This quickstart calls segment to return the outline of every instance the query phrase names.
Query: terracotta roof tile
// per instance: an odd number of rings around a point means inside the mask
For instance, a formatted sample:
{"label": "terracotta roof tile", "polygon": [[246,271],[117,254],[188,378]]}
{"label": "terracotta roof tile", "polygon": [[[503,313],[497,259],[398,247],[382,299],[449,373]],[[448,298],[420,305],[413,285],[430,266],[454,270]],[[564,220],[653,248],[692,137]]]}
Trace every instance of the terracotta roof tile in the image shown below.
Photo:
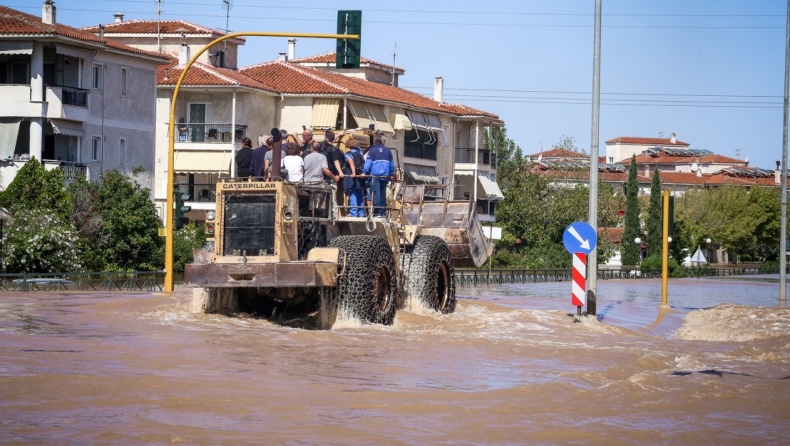
{"label": "terracotta roof tile", "polygon": [[553,149],[528,155],[529,157],[536,158],[540,156],[544,159],[555,158],[584,158],[586,159],[590,157],[589,155],[584,153],[578,152],[563,148],[553,148]]}
{"label": "terracotta roof tile", "polygon": [[8,7],[0,5],[0,36],[23,36],[56,38],[60,36],[66,37],[95,45],[100,45],[105,47],[145,56],[159,58],[163,57],[158,53],[143,50],[125,45],[110,39],[101,39],[95,34],[57,23],[53,25],[43,23],[40,17],[18,11]]}
{"label": "terracotta roof tile", "polygon": [[622,237],[624,233],[624,227],[598,227],[597,232],[599,237],[604,236],[608,237],[608,239],[614,243],[618,244],[622,241]]}
{"label": "terracotta roof tile", "polygon": [[623,144],[634,144],[658,146],[688,146],[691,144],[678,140],[674,143],[672,143],[670,138],[658,138],[640,137],[620,136],[606,141],[606,144],[614,144],[618,143]]}
{"label": "terracotta roof tile", "polygon": [[[290,60],[289,63],[301,65],[306,64],[322,64],[327,66],[334,67],[336,62],[336,53],[334,52],[327,53]],[[405,74],[405,69],[386,64],[360,56],[360,66],[367,65],[376,65],[382,68],[386,71],[396,70],[397,74]]]}
{"label": "terracotta roof tile", "polygon": [[[275,92],[264,84],[248,77],[237,71],[225,68],[219,68],[199,62],[195,62],[190,69],[181,85],[188,86],[241,86]],[[178,57],[171,53],[163,53],[169,60],[168,64],[157,67],[157,84],[160,86],[175,86],[182,71],[182,68],[177,68],[178,62]]]}
{"label": "terracotta roof tile", "polygon": [[[645,164],[674,164],[672,165],[683,164],[699,163],[706,164],[719,164],[736,165],[741,166],[746,164],[745,161],[717,154],[711,154],[703,156],[695,156],[673,155],[662,151],[657,154],[652,154],[644,153],[636,155],[636,161],[638,165]],[[618,162],[621,164],[630,164],[630,158]]]}
{"label": "terracotta roof tile", "polygon": [[[162,34],[168,34],[177,35],[183,32],[188,35],[199,35],[224,36],[225,32],[195,24],[184,20],[165,20],[158,23],[156,20],[130,20],[117,23],[111,23],[103,25],[105,35],[110,34],[157,34],[159,25]],[[99,26],[83,27],[83,31],[89,32],[95,34],[99,32]]]}
{"label": "terracotta roof tile", "polygon": [[288,94],[323,95],[349,95],[391,102],[400,103],[407,107],[415,107],[423,109],[463,116],[482,116],[494,119],[499,119],[496,115],[459,104],[440,103],[426,96],[386,84],[382,84],[331,72],[284,62],[270,62],[243,68],[239,72],[264,84],[272,90]]}

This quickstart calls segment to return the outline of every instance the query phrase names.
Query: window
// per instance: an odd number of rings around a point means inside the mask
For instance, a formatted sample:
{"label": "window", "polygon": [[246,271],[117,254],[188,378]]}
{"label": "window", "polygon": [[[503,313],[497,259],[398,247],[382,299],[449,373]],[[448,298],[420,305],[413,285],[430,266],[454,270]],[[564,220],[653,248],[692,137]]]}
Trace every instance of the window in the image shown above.
{"label": "window", "polygon": [[125,166],[126,144],[126,140],[125,138],[121,138],[119,142],[119,150],[120,166]]}
{"label": "window", "polygon": [[21,85],[30,85],[30,79],[27,62],[23,62],[14,61],[12,64],[12,84]]}
{"label": "window", "polygon": [[613,163],[613,157],[612,157],[607,158],[609,159],[609,163]]}
{"label": "window", "polygon": [[93,75],[92,82],[92,89],[97,90],[101,90],[103,85],[102,69],[102,65],[94,64],[92,71]]}
{"label": "window", "polygon": [[127,82],[128,76],[127,69],[122,67],[121,72],[121,95],[126,97],[127,93]]}
{"label": "window", "polygon": [[91,160],[95,162],[99,160],[101,153],[101,137],[92,137],[91,144]]}
{"label": "window", "polygon": [[447,136],[450,132],[449,125],[443,125],[443,129],[442,142],[443,147],[449,147],[449,142]]}

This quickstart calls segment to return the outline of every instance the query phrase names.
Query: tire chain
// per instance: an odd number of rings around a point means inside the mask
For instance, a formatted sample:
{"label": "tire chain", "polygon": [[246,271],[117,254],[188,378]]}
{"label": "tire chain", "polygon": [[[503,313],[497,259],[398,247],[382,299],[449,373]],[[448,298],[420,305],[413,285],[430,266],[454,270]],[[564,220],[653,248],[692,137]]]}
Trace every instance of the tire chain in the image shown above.
{"label": "tire chain", "polygon": [[[411,254],[406,254],[404,262],[404,291],[408,298],[422,301],[427,307],[445,314],[454,312],[456,305],[454,271],[451,253],[445,242],[441,238],[433,236],[418,236],[415,240]],[[442,262],[446,264],[448,277],[447,300],[442,307],[442,296],[438,295],[438,281],[436,276],[439,266]]]}
{"label": "tire chain", "polygon": [[[341,248],[338,263],[338,272],[345,271],[338,279],[338,314],[349,315],[364,322],[388,325],[392,324],[394,318],[396,297],[398,293],[398,285],[393,254],[389,245],[383,238],[376,236],[358,235],[360,236],[343,236],[337,237],[330,242],[329,246]],[[381,266],[389,272],[390,282],[386,305],[381,310],[379,302],[374,302],[374,293]]]}

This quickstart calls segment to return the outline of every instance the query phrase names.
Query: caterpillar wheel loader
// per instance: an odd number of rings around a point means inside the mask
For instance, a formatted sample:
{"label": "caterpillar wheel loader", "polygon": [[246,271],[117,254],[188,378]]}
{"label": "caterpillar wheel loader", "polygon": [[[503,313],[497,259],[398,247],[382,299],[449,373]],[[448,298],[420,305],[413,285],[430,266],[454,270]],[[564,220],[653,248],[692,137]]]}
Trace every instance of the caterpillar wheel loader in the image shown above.
{"label": "caterpillar wheel loader", "polygon": [[[330,329],[339,317],[356,319],[364,323],[392,324],[397,308],[418,304],[441,313],[452,313],[456,307],[454,267],[480,267],[492,253],[493,245],[484,235],[476,216],[474,202],[448,200],[448,186],[410,185],[395,181],[389,183],[386,217],[373,217],[371,208],[366,208],[366,217],[348,217],[347,206],[337,202],[335,185],[292,183],[279,179],[279,141],[275,141],[272,180],[222,179],[216,185],[215,239],[211,249],[194,250],[194,262],[185,266],[184,285],[195,288],[192,311],[227,314],[246,313],[284,322],[293,314],[307,315],[306,328]],[[398,167],[399,179],[404,172]]]}

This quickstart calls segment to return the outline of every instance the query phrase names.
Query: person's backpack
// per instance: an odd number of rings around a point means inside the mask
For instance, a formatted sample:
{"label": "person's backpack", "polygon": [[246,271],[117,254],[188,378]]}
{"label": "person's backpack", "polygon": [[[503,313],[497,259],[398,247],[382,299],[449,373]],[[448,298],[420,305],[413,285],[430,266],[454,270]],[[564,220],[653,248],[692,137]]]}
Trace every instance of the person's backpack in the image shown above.
{"label": "person's backpack", "polygon": [[[347,177],[344,177],[344,189],[347,191],[353,189],[365,188],[365,181],[361,178],[351,178],[350,176],[352,173],[351,168],[344,155],[343,173]],[[362,174],[365,161],[359,150],[353,150],[348,153],[351,153],[357,175]]]}

